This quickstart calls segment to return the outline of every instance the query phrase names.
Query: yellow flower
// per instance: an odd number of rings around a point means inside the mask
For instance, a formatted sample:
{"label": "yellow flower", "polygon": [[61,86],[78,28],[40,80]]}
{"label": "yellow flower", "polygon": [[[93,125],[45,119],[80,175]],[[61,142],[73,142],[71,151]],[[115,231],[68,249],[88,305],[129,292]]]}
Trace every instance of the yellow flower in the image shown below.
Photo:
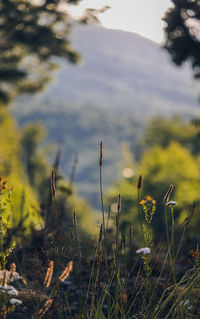
{"label": "yellow flower", "polygon": [[148,223],[150,224],[151,222],[156,209],[156,202],[151,196],[147,195],[146,195],[143,200],[142,200],[138,203],[140,204],[144,207],[143,208],[145,214],[145,218],[147,222]]}

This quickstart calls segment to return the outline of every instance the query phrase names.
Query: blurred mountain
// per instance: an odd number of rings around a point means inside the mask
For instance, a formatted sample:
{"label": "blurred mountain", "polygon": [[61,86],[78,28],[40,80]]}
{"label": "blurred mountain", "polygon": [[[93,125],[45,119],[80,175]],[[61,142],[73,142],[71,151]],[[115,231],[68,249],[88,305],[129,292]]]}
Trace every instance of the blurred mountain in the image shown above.
{"label": "blurred mountain", "polygon": [[98,193],[98,143],[103,140],[105,151],[105,187],[118,178],[120,173],[119,169],[121,157],[121,148],[123,141],[128,141],[134,146],[148,118],[156,115],[171,116],[178,115],[187,119],[196,115],[198,111],[198,106],[196,89],[189,66],[178,68],[171,63],[168,55],[161,47],[153,42],[135,34],[123,31],[109,30],[102,27],[86,26],[77,26],[72,35],[74,46],[82,55],[82,60],[79,66],[66,65],[62,60],[57,61],[61,67],[55,76],[55,80],[48,87],[44,93],[34,96],[22,96],[13,107],[13,112],[20,125],[35,121],[40,121],[47,127],[48,133],[46,143],[58,143],[63,150],[63,155],[61,165],[64,173],[69,176],[74,153],[79,152],[79,161],[76,178],[78,191],[92,200],[93,204],[97,207],[99,199]]}

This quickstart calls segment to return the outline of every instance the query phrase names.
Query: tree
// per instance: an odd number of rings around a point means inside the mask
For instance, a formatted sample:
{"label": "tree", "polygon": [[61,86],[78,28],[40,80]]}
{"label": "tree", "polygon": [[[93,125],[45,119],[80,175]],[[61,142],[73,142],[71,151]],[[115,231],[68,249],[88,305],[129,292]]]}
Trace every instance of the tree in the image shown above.
{"label": "tree", "polygon": [[[138,240],[140,230],[139,225],[137,205],[137,176],[142,173],[143,177],[143,184],[142,191],[140,195],[140,199],[147,195],[152,196],[156,201],[156,211],[153,217],[152,224],[153,229],[156,236],[163,236],[165,233],[165,227],[163,199],[168,189],[170,184],[174,184],[175,188],[171,197],[172,200],[177,201],[178,205],[176,207],[176,219],[181,223],[189,214],[193,201],[198,201],[199,197],[199,178],[200,174],[199,169],[199,161],[186,149],[177,142],[172,142],[164,148],[157,144],[144,153],[138,166],[138,175],[130,178],[125,178],[121,180],[108,191],[108,201],[111,205],[116,202],[118,194],[121,194],[122,200],[122,211],[120,215],[120,221],[122,229],[124,232],[128,231],[128,225],[132,224],[136,238],[134,239]],[[199,224],[199,217],[197,213],[192,220],[193,226],[192,231],[198,235],[197,225]],[[144,212],[143,214],[143,221],[145,224]],[[133,170],[135,168],[133,164]]]}
{"label": "tree", "polygon": [[175,141],[177,142],[189,150],[195,155],[199,154],[200,148],[200,126],[193,123],[187,123],[183,122],[180,118],[176,117],[169,119],[165,119],[161,117],[157,117],[152,119],[151,119],[147,128],[144,133],[143,139],[142,139],[140,147],[145,148],[150,148],[156,145],[165,148],[172,142]]}
{"label": "tree", "polygon": [[[71,48],[69,37],[72,24],[72,18],[66,12],[62,6],[63,2],[60,0],[43,0],[39,1],[31,0],[4,0],[0,2],[0,102],[6,104],[15,96],[20,93],[35,92],[42,89],[46,83],[50,80],[51,71],[55,69],[56,65],[54,57],[62,57],[72,63],[76,63],[79,59],[79,55]],[[67,0],[65,6],[70,3],[75,5],[82,0]],[[90,17],[97,14],[99,12],[90,12]]]}
{"label": "tree", "polygon": [[173,61],[178,65],[180,65],[187,60],[191,62],[195,77],[198,78],[200,77],[200,19],[200,4],[199,0],[171,0],[173,6],[167,10],[164,16],[163,20],[165,21],[166,25],[164,29],[166,37],[164,48],[170,53]]}

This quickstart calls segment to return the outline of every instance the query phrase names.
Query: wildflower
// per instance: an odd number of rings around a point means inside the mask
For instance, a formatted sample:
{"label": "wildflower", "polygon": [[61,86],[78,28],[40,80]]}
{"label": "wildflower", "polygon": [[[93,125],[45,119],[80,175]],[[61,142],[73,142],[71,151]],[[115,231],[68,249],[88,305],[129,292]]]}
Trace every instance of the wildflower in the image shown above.
{"label": "wildflower", "polygon": [[200,259],[200,251],[198,250],[198,246],[197,249],[194,251],[195,250],[191,250],[189,253],[192,257],[196,259]]}
{"label": "wildflower", "polygon": [[177,202],[175,201],[168,201],[166,204],[166,206],[173,206],[177,205]]}
{"label": "wildflower", "polygon": [[5,286],[0,285],[0,291],[4,293],[8,293],[7,294],[16,296],[18,295],[18,291],[12,286],[7,285]]}
{"label": "wildflower", "polygon": [[146,247],[145,248],[141,248],[136,251],[137,254],[143,253],[144,255],[148,254],[152,253],[151,252],[150,248]]}
{"label": "wildflower", "polygon": [[145,196],[143,200],[141,200],[139,204],[143,206],[143,209],[145,214],[145,218],[148,224],[152,223],[151,222],[156,209],[156,202],[151,196],[147,195],[148,196]]}
{"label": "wildflower", "polygon": [[11,305],[18,304],[18,305],[22,304],[22,301],[18,299],[12,298],[11,298],[9,302],[10,302]]}

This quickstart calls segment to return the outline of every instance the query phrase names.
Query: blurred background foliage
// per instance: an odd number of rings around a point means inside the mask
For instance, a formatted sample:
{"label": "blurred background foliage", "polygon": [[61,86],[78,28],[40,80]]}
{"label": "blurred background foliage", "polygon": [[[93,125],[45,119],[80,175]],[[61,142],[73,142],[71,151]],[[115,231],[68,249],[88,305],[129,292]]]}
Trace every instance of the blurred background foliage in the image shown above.
{"label": "blurred background foliage", "polygon": [[[32,1],[8,1],[0,3],[0,35],[1,39],[0,50],[0,131],[1,141],[0,164],[0,175],[4,176],[15,187],[11,202],[6,213],[11,215],[11,225],[15,226],[22,221],[24,234],[30,234],[33,228],[43,231],[43,237],[48,233],[47,239],[62,243],[66,242],[70,239],[68,232],[73,225],[73,214],[75,210],[81,226],[81,234],[95,235],[98,229],[95,225],[100,216],[93,211],[89,204],[77,196],[72,183],[64,178],[59,170],[60,154],[52,165],[47,161],[48,154],[44,140],[46,132],[43,126],[39,123],[33,123],[18,129],[6,105],[20,93],[34,93],[44,88],[45,84],[50,80],[51,73],[57,66],[55,57],[61,57],[72,63],[77,63],[80,58],[79,54],[71,48],[69,37],[73,21],[69,16],[60,9],[60,1],[46,0],[36,4]],[[188,214],[193,201],[199,201],[200,162],[199,148],[200,144],[200,132],[198,121],[185,122],[178,118],[166,119],[159,117],[152,119],[144,131],[143,138],[136,136],[144,126],[132,117],[120,117],[123,121],[119,123],[118,118],[113,117],[112,110],[105,115],[105,110],[102,110],[97,122],[95,112],[88,107],[88,118],[84,121],[76,116],[71,111],[71,126],[65,128],[66,137],[69,131],[75,130],[75,135],[81,133],[93,146],[97,141],[98,126],[100,122],[104,123],[104,138],[109,137],[108,153],[109,157],[108,161],[112,162],[113,143],[112,134],[119,137],[119,145],[122,149],[121,168],[123,179],[116,173],[117,182],[107,191],[107,206],[111,204],[112,217],[116,212],[116,202],[119,193],[122,197],[122,210],[120,214],[121,226],[124,232],[128,231],[129,224],[132,224],[136,235],[138,231],[137,206],[137,179],[140,174],[144,176],[144,181],[140,199],[147,194],[152,196],[157,202],[156,212],[152,222],[155,234],[162,234],[164,225],[163,206],[163,198],[170,184],[174,184],[175,188],[172,197],[178,204],[176,208],[176,217],[181,223]],[[192,64],[197,77],[199,68],[199,45],[195,31],[185,22],[192,18],[199,19],[199,4],[195,1],[174,1],[174,7],[166,13],[165,19],[167,23],[166,32],[168,36],[166,47],[171,54],[174,61],[179,64],[188,59],[192,59]],[[56,202],[52,197],[50,191],[50,177],[53,168],[56,173]],[[199,215],[195,214],[191,224],[191,231],[198,236]],[[64,117],[62,111],[57,118],[57,133],[61,135],[61,121]],[[91,184],[98,172],[97,168],[88,179]],[[48,126],[55,125],[55,121],[48,120]],[[90,10],[89,18],[97,13]],[[89,184],[83,183],[82,188],[86,188]],[[105,174],[110,174],[109,169],[105,169]],[[88,22],[83,16],[82,22]],[[74,0],[67,2],[79,3]],[[77,131],[76,126],[82,129]],[[78,114],[78,108],[74,111]],[[89,125],[89,131],[85,130]],[[56,108],[56,103],[52,108]],[[89,176],[88,172],[84,173]]]}
{"label": "blurred background foliage", "polygon": [[[130,153],[128,163],[125,171],[124,178],[120,180],[109,189],[107,201],[115,204],[119,193],[122,197],[122,210],[120,216],[123,231],[128,231],[128,224],[135,225],[135,232],[137,235],[138,229],[138,215],[137,204],[138,200],[137,185],[137,179],[140,174],[144,177],[142,191],[140,195],[141,200],[146,194],[151,196],[157,201],[156,210],[152,223],[155,234],[160,235],[164,232],[164,209],[163,198],[167,191],[170,184],[176,185],[171,198],[179,204],[175,207],[176,215],[176,219],[180,224],[189,214],[193,201],[199,202],[199,191],[200,169],[199,162],[200,158],[199,153],[199,128],[190,123],[183,123],[179,118],[165,119],[159,117],[151,120],[141,140],[141,155],[137,164],[132,157],[132,165],[130,159]],[[198,235],[199,216],[197,212],[192,221],[192,226],[189,231]],[[115,212],[116,205],[111,205],[111,209]]]}
{"label": "blurred background foliage", "polygon": [[39,211],[38,195],[33,189],[31,185],[28,180],[24,167],[20,160],[20,153],[21,149],[20,140],[20,131],[16,128],[15,123],[12,117],[7,109],[1,107],[0,110],[1,125],[0,126],[1,146],[0,161],[0,175],[4,176],[8,181],[9,185],[11,182],[15,187],[13,192],[11,204],[7,207],[8,213],[12,211],[12,221],[13,225],[19,224],[20,219],[25,217],[28,212],[28,214],[24,222],[28,233],[32,224],[37,225],[42,224],[42,220],[40,216]]}
{"label": "blurred background foliage", "polygon": [[163,18],[165,22],[165,27],[164,29],[166,38],[164,47],[170,54],[174,62],[179,66],[183,64],[186,60],[190,62],[192,66],[194,72],[194,76],[199,79],[200,75],[200,58],[199,51],[200,53],[199,32],[200,6],[199,0],[171,0],[173,5],[167,10]]}
{"label": "blurred background foliage", "polygon": [[[10,0],[0,3],[0,36],[1,40],[0,49],[0,128],[1,143],[0,164],[0,174],[14,185],[14,190],[4,218],[10,217],[10,225],[16,231],[14,235],[21,231],[21,236],[28,235],[34,230],[42,230],[46,234],[59,235],[62,242],[72,223],[74,210],[76,211],[78,220],[81,224],[81,233],[97,234],[95,226],[98,215],[93,215],[91,209],[87,203],[76,196],[72,184],[65,180],[59,172],[59,158],[52,167],[48,162],[47,157],[48,153],[46,148],[42,145],[46,134],[43,125],[36,123],[26,126],[21,129],[17,128],[14,120],[6,105],[20,94],[25,93],[34,93],[42,90],[51,78],[51,72],[58,67],[55,58],[60,57],[71,63],[76,64],[81,57],[71,46],[69,37],[72,25],[77,23],[66,12],[67,4],[64,5],[62,1],[53,0],[39,1],[16,1]],[[52,168],[57,172],[56,206],[51,197],[50,190],[50,179]],[[98,12],[88,10],[89,19],[95,18]],[[67,3],[75,5],[81,1],[74,0]],[[83,16],[81,22],[86,23],[86,17]],[[57,229],[57,225],[59,225],[59,233]],[[62,219],[56,220],[58,216]],[[49,224],[50,219],[53,224]]]}
{"label": "blurred background foliage", "polygon": [[[62,57],[73,63],[77,63],[80,57],[71,47],[69,39],[69,34],[71,27],[70,21],[67,21],[68,15],[60,9],[61,1],[50,0],[42,1],[17,1],[9,0],[0,2],[0,34],[1,38],[0,51],[0,101],[5,104],[9,102],[14,97],[20,93],[33,93],[43,89],[45,85],[51,78],[50,74],[57,66],[53,58],[56,57]],[[75,4],[80,1],[76,0],[72,2]]]}

